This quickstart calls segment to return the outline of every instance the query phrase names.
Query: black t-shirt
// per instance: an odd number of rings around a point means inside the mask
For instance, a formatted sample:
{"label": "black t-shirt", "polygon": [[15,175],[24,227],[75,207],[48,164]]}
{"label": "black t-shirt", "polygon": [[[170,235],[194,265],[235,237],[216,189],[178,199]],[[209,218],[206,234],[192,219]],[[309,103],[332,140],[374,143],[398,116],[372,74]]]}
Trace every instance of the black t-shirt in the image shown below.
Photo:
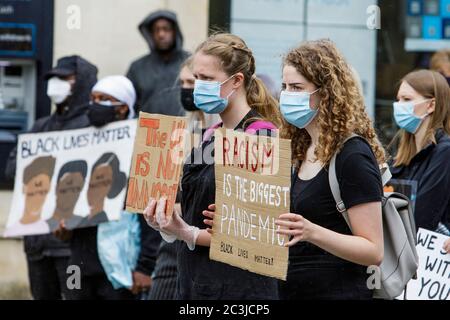
{"label": "black t-shirt", "polygon": [[[381,175],[376,159],[368,143],[362,138],[356,137],[351,139],[346,143],[337,157],[336,164],[336,172],[339,183],[342,199],[347,209],[360,204],[381,201],[383,194]],[[324,168],[313,178],[306,181],[300,179],[297,172],[293,178],[293,186],[291,192],[291,208],[292,212],[300,214],[305,218],[313,223],[342,234],[352,234],[341,214],[337,211],[335,202],[329,185],[328,168]],[[330,260],[338,262],[345,262],[312,244],[305,242],[301,242],[289,250],[291,258],[300,257],[304,263],[315,263],[317,257],[322,261],[325,256],[329,256]]]}

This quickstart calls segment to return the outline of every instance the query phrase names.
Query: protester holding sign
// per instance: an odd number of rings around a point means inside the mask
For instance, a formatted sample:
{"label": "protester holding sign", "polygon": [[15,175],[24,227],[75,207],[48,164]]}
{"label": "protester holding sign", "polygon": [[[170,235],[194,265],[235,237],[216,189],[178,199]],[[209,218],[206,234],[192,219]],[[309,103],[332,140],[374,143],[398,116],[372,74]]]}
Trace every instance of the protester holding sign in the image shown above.
{"label": "protester holding sign", "polygon": [[[283,90],[280,100],[281,112],[288,123],[283,131],[285,137],[292,140],[292,153],[295,166],[291,191],[291,213],[281,215],[277,224],[287,229],[279,230],[280,234],[292,236],[292,240],[287,244],[290,248],[290,260],[287,282],[280,285],[282,299],[370,299],[372,295],[366,284],[367,275],[365,266],[381,264],[383,257],[383,241],[381,200],[383,195],[381,176],[378,163],[385,163],[385,153],[377,138],[374,128],[366,112],[362,95],[350,67],[332,42],[328,40],[307,42],[289,52],[284,59],[283,78]],[[349,214],[352,232],[337,207],[330,188],[328,176],[328,167],[332,158],[338,152],[336,170],[342,197]],[[353,138],[344,143],[353,133],[363,138]]]}
{"label": "protester holding sign", "polygon": [[[396,138],[400,137],[397,153],[392,164],[391,171],[394,179],[406,184],[415,186],[417,190],[415,195],[406,194],[414,204],[414,213],[417,227],[450,235],[450,182],[450,94],[447,82],[444,76],[434,71],[422,70],[410,73],[403,78],[397,96],[399,101],[394,104],[394,118],[401,129]],[[397,191],[397,185],[392,184],[393,191]]]}
{"label": "protester holding sign", "polygon": [[[159,249],[154,272],[152,276],[152,286],[148,298],[150,300],[174,300],[176,297],[177,265],[177,258],[176,243],[170,243],[162,241]],[[211,126],[218,122],[219,116],[206,114],[200,110],[195,106],[194,99],[195,78],[192,69],[193,56],[191,56],[182,64],[179,76],[179,83],[181,87],[180,101],[186,112],[188,119],[188,130],[194,134],[191,140],[195,143],[197,135],[203,128]],[[175,206],[179,206],[178,202]]]}
{"label": "protester holding sign", "polygon": [[[108,221],[105,211],[105,199],[114,198],[126,188],[127,173],[120,171],[120,161],[116,154],[109,152],[100,156],[91,169],[91,174],[89,179],[87,196],[90,212],[88,216],[81,220],[71,235],[67,230],[67,220],[61,223],[58,234],[70,237],[72,254],[70,264],[81,266],[81,289],[73,292],[71,299],[80,300],[103,299],[111,300],[122,299],[133,299],[134,295],[129,290],[122,288],[116,290],[108,279],[103,266],[99,258],[98,237],[98,224]],[[110,76],[100,80],[92,89],[90,106],[87,114],[93,125],[102,126],[112,122],[133,118],[135,114],[133,108],[136,96],[132,83],[126,78],[122,76]],[[137,278],[146,277],[136,285],[140,289],[130,288],[137,294],[150,287],[150,274],[139,274]],[[159,237],[156,233],[156,241],[160,241]],[[119,264],[120,260],[114,263]],[[154,245],[156,251],[157,244]]]}
{"label": "protester holding sign", "polygon": [[[45,78],[48,82],[47,94],[56,105],[56,112],[48,117],[38,119],[33,126],[29,133],[36,133],[67,130],[84,128],[90,125],[89,120],[86,114],[91,89],[97,80],[97,68],[89,62],[78,56],[71,56],[59,59],[56,66],[46,74]],[[54,300],[68,297],[71,293],[66,284],[67,276],[66,271],[70,254],[69,244],[56,238],[51,234],[46,235],[28,236],[24,238],[24,246],[27,257],[30,285],[33,297],[37,300]],[[17,149],[13,149],[9,157],[6,170],[6,176],[14,177],[16,170],[16,159]],[[41,188],[46,182],[42,180],[38,184],[42,183]]]}
{"label": "protester holding sign", "polygon": [[[181,185],[182,194],[181,201],[181,212],[175,212],[170,219],[164,216],[165,202],[152,200],[144,213],[150,225],[161,232],[163,237],[182,240],[178,248],[178,274],[177,297],[181,299],[278,299],[278,293],[276,280],[245,271],[225,264],[209,260],[209,249],[211,237],[203,220],[202,211],[214,209],[215,196],[214,137],[206,135],[200,148],[194,148],[184,167]],[[222,126],[228,129],[246,130],[253,121],[269,118],[276,127],[282,124],[276,102],[259,79],[255,75],[255,60],[251,51],[239,37],[228,34],[215,34],[199,46],[194,57],[193,68],[196,79],[194,94],[194,100],[197,107],[208,114],[219,114],[223,122]]]}

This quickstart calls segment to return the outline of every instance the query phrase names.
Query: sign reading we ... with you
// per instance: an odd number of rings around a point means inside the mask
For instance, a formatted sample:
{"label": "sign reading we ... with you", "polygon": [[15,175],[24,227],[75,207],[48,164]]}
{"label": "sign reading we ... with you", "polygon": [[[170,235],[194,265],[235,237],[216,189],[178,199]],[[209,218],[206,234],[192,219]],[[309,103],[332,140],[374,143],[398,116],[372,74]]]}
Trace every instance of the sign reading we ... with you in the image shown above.
{"label": "sign reading we ... with you", "polygon": [[184,158],[184,146],[187,135],[187,118],[183,117],[176,117],[152,114],[141,112],[138,122],[138,127],[135,142],[126,201],[126,211],[137,213],[142,213],[146,207],[150,197],[157,199],[163,197],[167,198],[166,216],[171,216],[176,197],[181,172],[181,168]]}
{"label": "sign reading we ... with you", "polygon": [[420,228],[417,234],[417,252],[419,256],[419,267],[417,271],[417,279],[413,279],[408,283],[406,291],[406,297],[402,294],[398,299],[417,300],[450,300],[450,254],[443,249],[444,243],[449,237],[424,229]]}
{"label": "sign reading we ... with you", "polygon": [[213,234],[210,251],[210,259],[229,264],[251,272],[280,279],[286,280],[289,253],[288,248],[284,246],[288,241],[288,237],[276,233],[278,228],[275,224],[275,220],[282,214],[290,211],[291,163],[291,141],[264,136],[251,135],[239,132],[221,129],[216,131],[215,138],[216,214],[214,220]]}

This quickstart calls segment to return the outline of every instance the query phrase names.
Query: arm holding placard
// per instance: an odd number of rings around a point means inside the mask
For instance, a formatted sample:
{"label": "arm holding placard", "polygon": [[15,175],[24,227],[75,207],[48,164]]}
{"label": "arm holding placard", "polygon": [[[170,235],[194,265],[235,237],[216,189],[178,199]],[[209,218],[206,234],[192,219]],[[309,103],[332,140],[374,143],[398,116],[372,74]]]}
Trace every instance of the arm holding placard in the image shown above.
{"label": "arm holding placard", "polygon": [[161,198],[160,200],[150,199],[148,207],[144,210],[144,216],[150,227],[160,232],[163,239],[169,242],[173,242],[178,239],[185,242],[190,250],[194,250],[196,245],[205,246],[209,246],[211,241],[211,237],[207,230],[201,230],[197,227],[191,226],[184,221],[181,216],[181,210],[177,205],[175,208],[172,216],[168,218],[165,213],[167,199]]}
{"label": "arm holding placard", "polygon": [[347,235],[338,233],[320,226],[309,221],[300,215],[293,213],[283,214],[275,223],[282,228],[276,233],[293,237],[285,246],[292,246],[299,242],[309,242],[338,257],[354,263],[367,266],[374,265],[380,265],[383,259],[383,244],[381,202],[373,202],[371,203],[366,203],[353,207],[348,210],[350,220],[352,227],[353,235]]}

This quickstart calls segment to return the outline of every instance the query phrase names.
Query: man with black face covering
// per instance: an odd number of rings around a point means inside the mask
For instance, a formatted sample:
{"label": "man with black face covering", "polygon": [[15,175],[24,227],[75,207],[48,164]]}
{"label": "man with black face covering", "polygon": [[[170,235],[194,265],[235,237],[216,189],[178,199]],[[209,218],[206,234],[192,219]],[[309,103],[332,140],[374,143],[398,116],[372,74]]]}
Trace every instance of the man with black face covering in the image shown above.
{"label": "man with black face covering", "polygon": [[132,81],[137,93],[136,111],[178,116],[185,114],[180,103],[179,92],[175,87],[178,74],[182,63],[190,55],[182,49],[183,45],[183,37],[178,24],[177,18],[175,13],[168,11],[158,11],[149,15],[139,26],[140,31],[150,47],[151,53],[132,63],[132,64],[126,76]]}
{"label": "man with black face covering", "polygon": [[[129,290],[122,288],[116,290],[108,279],[104,268],[100,260],[98,246],[98,226],[87,222],[71,232],[65,229],[64,223],[58,232],[65,237],[71,237],[72,256],[69,264],[79,265],[81,270],[81,290],[74,290],[70,298],[76,300],[129,300],[147,291],[151,285],[151,276],[155,263],[158,246],[161,240],[159,234],[140,221],[141,228],[140,233],[141,248],[135,269],[132,273],[133,286]],[[136,98],[135,90],[130,80],[123,76],[110,76],[102,79],[92,88],[91,99],[87,115],[92,125],[100,127],[116,121],[134,118],[135,114],[133,108]]]}
{"label": "man with black face covering", "polygon": [[[90,122],[86,114],[88,107],[91,89],[97,81],[97,68],[89,62],[78,56],[70,56],[59,59],[56,67],[48,72],[45,77],[48,82],[47,94],[56,105],[56,110],[52,115],[37,120],[29,133],[35,133],[76,129],[88,127]],[[46,235],[24,237],[24,248],[27,258],[30,286],[33,298],[37,300],[55,300],[66,298],[70,295],[66,282],[68,261],[71,253],[68,242],[61,241],[51,234]],[[6,171],[6,176],[13,179],[15,174],[16,166],[16,148],[9,155]]]}

